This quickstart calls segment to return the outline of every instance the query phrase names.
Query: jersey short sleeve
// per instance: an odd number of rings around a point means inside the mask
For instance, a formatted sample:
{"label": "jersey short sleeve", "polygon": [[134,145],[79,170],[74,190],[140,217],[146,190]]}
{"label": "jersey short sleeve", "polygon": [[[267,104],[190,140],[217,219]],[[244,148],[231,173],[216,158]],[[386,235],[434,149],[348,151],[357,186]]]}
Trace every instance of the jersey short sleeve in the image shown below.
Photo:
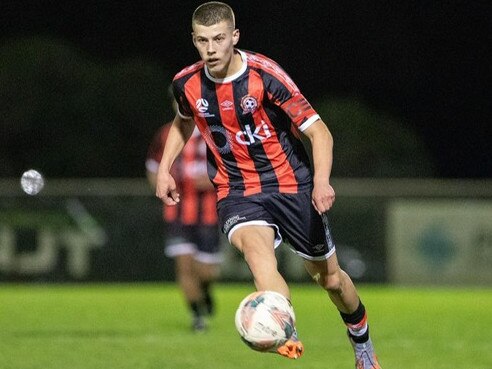
{"label": "jersey short sleeve", "polygon": [[298,127],[301,132],[308,128],[311,124],[320,119],[319,115],[315,111],[305,97],[300,93],[294,95],[280,106],[285,113],[291,118],[293,123]]}
{"label": "jersey short sleeve", "polygon": [[193,113],[185,96],[184,90],[179,88],[178,83],[174,81],[173,82],[172,86],[173,92],[173,94],[178,106],[178,114],[183,118],[187,119],[192,117]]}
{"label": "jersey short sleeve", "polygon": [[191,78],[196,72],[201,70],[204,65],[204,61],[200,61],[183,69],[178,73],[174,76],[173,80],[172,85],[173,94],[178,105],[178,114],[183,118],[188,119],[193,117],[193,111],[190,105],[186,96],[185,89],[185,85],[189,78]]}

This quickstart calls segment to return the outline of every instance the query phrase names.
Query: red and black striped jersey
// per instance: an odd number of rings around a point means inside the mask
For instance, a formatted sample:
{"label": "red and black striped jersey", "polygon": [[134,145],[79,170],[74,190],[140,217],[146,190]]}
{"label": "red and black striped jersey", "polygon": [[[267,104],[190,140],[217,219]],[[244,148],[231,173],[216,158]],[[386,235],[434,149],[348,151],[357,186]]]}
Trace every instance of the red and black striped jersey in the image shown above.
{"label": "red and black striped jersey", "polygon": [[178,113],[184,117],[193,118],[208,146],[208,173],[217,190],[218,200],[228,196],[246,196],[258,193],[295,193],[305,191],[311,187],[312,177],[308,155],[298,134],[320,118],[285,71],[274,61],[260,54],[247,51],[237,50],[242,57],[243,66],[235,75],[222,79],[217,79],[210,75],[205,65],[202,61],[185,68],[174,77],[173,90],[179,109]]}
{"label": "red and black striped jersey", "polygon": [[[215,190],[211,188],[204,190],[197,189],[195,183],[196,177],[207,175],[206,145],[197,130],[192,135],[171,168],[171,173],[176,182],[180,196],[181,201],[175,206],[163,206],[163,219],[167,222],[179,222],[186,225],[215,225],[217,222],[216,203],[217,199]],[[172,123],[168,123],[160,128],[156,133],[148,149],[146,161],[146,169],[151,172],[156,173],[163,154],[164,146]]]}

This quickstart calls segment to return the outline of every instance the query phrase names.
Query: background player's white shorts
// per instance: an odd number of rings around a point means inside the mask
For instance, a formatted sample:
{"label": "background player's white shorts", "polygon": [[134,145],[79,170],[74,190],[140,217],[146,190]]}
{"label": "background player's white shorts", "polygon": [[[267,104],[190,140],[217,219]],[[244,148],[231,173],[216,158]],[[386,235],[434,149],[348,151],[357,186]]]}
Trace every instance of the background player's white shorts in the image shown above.
{"label": "background player's white shorts", "polygon": [[222,255],[220,251],[220,233],[217,226],[201,225],[184,225],[174,223],[168,224],[165,247],[165,254],[167,257],[174,258],[181,255],[193,255],[194,259],[202,263],[211,264],[219,264],[222,260]]}

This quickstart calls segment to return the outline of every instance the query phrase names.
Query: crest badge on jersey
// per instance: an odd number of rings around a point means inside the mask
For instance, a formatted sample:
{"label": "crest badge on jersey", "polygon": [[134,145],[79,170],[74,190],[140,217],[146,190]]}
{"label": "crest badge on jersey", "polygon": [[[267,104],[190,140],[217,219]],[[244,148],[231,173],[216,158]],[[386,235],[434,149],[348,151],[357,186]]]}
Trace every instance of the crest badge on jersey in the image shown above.
{"label": "crest badge on jersey", "polygon": [[245,95],[241,100],[241,101],[240,105],[243,110],[243,114],[251,113],[255,112],[258,106],[258,102],[257,102],[256,98],[250,95]]}

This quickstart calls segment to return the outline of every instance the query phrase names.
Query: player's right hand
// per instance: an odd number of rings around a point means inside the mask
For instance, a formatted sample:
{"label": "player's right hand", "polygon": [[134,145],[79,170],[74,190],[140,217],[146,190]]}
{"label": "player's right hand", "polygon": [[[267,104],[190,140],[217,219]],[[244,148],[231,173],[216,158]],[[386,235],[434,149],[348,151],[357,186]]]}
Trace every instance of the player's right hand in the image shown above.
{"label": "player's right hand", "polygon": [[162,200],[166,205],[176,205],[180,200],[180,196],[177,191],[176,184],[174,179],[169,172],[165,172],[159,171],[157,179],[156,192],[156,196]]}

